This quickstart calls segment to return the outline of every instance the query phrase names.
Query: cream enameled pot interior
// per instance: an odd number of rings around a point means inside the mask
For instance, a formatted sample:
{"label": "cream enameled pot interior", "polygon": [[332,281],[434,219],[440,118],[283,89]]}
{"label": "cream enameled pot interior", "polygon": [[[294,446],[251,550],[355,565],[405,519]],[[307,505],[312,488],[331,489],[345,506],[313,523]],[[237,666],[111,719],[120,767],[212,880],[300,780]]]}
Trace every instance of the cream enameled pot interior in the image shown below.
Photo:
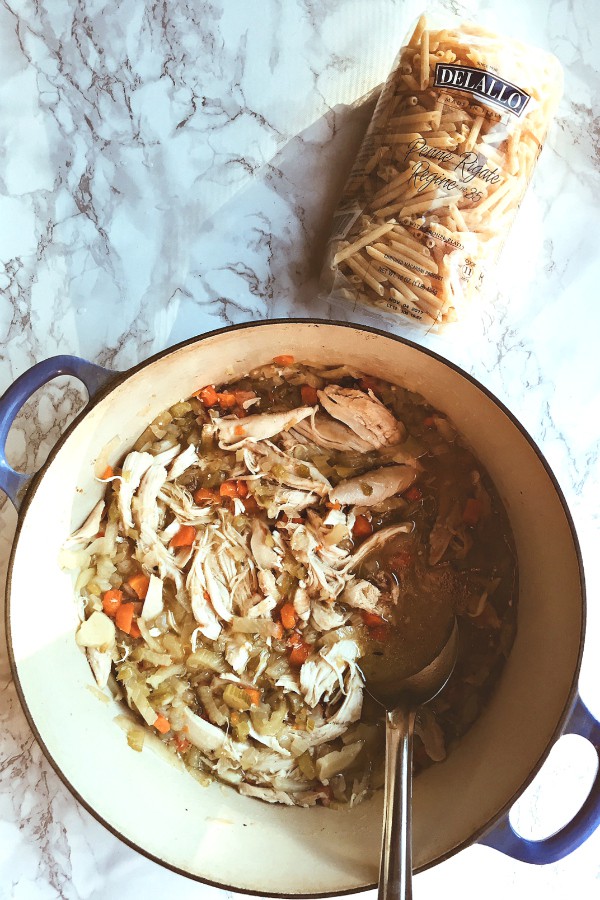
{"label": "cream enameled pot interior", "polygon": [[102,493],[92,473],[99,451],[118,434],[122,455],[158,412],[207,383],[225,381],[285,352],[301,360],[349,364],[419,392],[453,419],[495,481],[509,513],[517,543],[520,572],[519,632],[498,690],[488,710],[445,763],[433,767],[416,780],[414,792],[414,863],[420,869],[447,855],[482,829],[520,790],[544,754],[563,714],[578,666],[583,608],[576,548],[561,501],[536,451],[507,415],[469,379],[428,353],[378,333],[334,325],[292,322],[273,323],[222,332],[181,347],[140,368],[89,410],[53,457],[25,511],[14,557],[10,587],[10,631],[17,675],[26,706],[49,756],[84,803],[125,839],[166,864],[204,880],[260,894],[347,892],[376,883],[382,810],[382,793],[350,812],[271,806],[245,797],[217,783],[207,789],[151,751],[133,752],[113,720],[119,709],[98,699],[87,663],[74,641],[76,618],[71,579],[59,570],[57,559],[61,542],[89,511]]}

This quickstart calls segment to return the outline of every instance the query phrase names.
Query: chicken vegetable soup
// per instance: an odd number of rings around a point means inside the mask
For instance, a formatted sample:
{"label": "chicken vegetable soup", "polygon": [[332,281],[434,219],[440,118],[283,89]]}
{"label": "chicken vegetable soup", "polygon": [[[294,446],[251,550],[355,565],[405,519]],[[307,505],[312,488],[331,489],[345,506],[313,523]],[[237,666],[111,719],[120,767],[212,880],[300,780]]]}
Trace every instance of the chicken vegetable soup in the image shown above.
{"label": "chicken vegetable soup", "polygon": [[365,691],[362,665],[383,668],[392,653],[408,673],[419,668],[419,641],[442,608],[459,616],[459,662],[445,691],[419,713],[416,724],[415,771],[444,759],[483,709],[512,646],[516,630],[517,560],[507,515],[490,479],[448,419],[413,392],[345,366],[324,368],[281,356],[230,384],[206,385],[154,419],[119,465],[98,473],[106,484],[105,497],[63,547],[62,566],[76,570],[82,621],[76,635],[100,687],[109,687],[132,711],[122,719],[130,746],[139,751],[148,740],[179,756],[198,781],[223,780],[247,796],[290,805],[354,806],[383,783],[384,711]]}

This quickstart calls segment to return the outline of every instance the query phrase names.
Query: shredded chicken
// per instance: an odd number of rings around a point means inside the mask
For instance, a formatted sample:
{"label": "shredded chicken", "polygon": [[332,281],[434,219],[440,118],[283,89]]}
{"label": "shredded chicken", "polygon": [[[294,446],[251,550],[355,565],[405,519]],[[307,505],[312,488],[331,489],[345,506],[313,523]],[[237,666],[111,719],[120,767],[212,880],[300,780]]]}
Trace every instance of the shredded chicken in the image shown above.
{"label": "shredded chicken", "polygon": [[377,614],[381,614],[382,610],[380,604],[381,592],[377,586],[367,580],[363,579],[352,578],[346,585],[340,599],[349,606],[355,608],[360,609]]}
{"label": "shredded chicken", "polygon": [[[379,627],[396,621],[416,582],[430,591],[457,591],[457,611],[500,649],[506,634],[496,603],[500,567],[466,582],[464,574],[479,517],[489,518],[496,502],[475,463],[465,469],[459,485],[429,465],[427,438],[440,467],[459,439],[445,416],[428,416],[416,400],[408,422],[424,420],[418,439],[408,437],[393,393],[345,364],[326,368],[292,363],[284,356],[231,386],[208,385],[154,421],[108,480],[106,495],[65,542],[60,563],[77,573],[76,592],[82,621],[75,636],[100,688],[116,683],[127,704],[201,780],[219,779],[251,799],[307,807],[333,800],[353,806],[369,795],[382,753],[381,730],[361,722],[364,684],[360,663]],[[445,719],[428,708],[417,718],[416,731],[430,760],[443,760],[446,750]],[[487,680],[479,662],[468,669],[469,696]],[[448,573],[449,560],[461,560],[458,572]],[[384,404],[366,385],[371,384],[387,400]],[[424,491],[429,495],[415,514]],[[393,557],[401,568],[389,569]]]}
{"label": "shredded chicken", "polygon": [[309,706],[314,707],[323,699],[328,699],[334,687],[339,686],[343,692],[343,677],[347,669],[353,670],[356,660],[360,654],[360,650],[355,641],[343,640],[334,644],[331,648],[322,650],[318,656],[305,662],[300,673],[300,684],[301,690]]}
{"label": "shredded chicken", "polygon": [[369,452],[373,446],[371,442],[360,437],[351,429],[335,418],[331,418],[323,413],[318,413],[309,419],[308,418],[295,426],[293,431],[309,439],[321,448],[332,450],[353,450],[359,452]]}
{"label": "shredded chicken", "polygon": [[118,499],[120,515],[125,528],[133,528],[133,521],[131,511],[131,503],[134,493],[139,486],[143,476],[154,462],[154,458],[150,453],[133,451],[127,455],[123,463]]}
{"label": "shredded chicken", "polygon": [[89,515],[80,528],[73,532],[63,545],[63,549],[70,549],[87,544],[98,534],[102,517],[105,507],[105,500],[100,500],[94,507]]}
{"label": "shredded chicken", "polygon": [[246,450],[244,456],[248,469],[254,474],[259,473],[285,486],[316,494],[320,497],[325,496],[331,489],[331,485],[328,480],[316,467],[308,462],[295,459],[281,450],[271,442],[265,440]]}
{"label": "shredded chicken", "polygon": [[389,410],[372,393],[350,388],[343,388],[336,385],[329,385],[322,391],[317,393],[325,410],[334,418],[345,424],[357,435],[375,449],[400,443],[405,435],[405,430]]}
{"label": "shredded chicken", "polygon": [[179,477],[199,460],[196,449],[192,443],[186,449],[177,455],[169,469],[168,480],[173,482]]}
{"label": "shredded chicken", "polygon": [[271,438],[281,432],[291,428],[312,414],[313,407],[301,407],[284,413],[277,413],[248,416],[241,421],[236,418],[224,418],[217,421],[217,427],[220,439],[220,447],[231,449],[236,449],[249,443],[253,443]]}
{"label": "shredded chicken", "polygon": [[362,475],[349,480],[340,482],[329,494],[331,502],[346,505],[358,505],[362,507],[368,507],[376,505],[392,496],[403,493],[415,481],[417,474],[416,470],[410,466],[396,465],[373,470]]}
{"label": "shredded chicken", "polygon": [[207,557],[209,550],[206,539],[197,547],[195,555],[187,577],[186,586],[190,597],[192,613],[199,626],[201,633],[211,640],[215,640],[219,637],[221,630],[221,625],[213,606],[206,585],[206,580],[203,568],[203,564]]}

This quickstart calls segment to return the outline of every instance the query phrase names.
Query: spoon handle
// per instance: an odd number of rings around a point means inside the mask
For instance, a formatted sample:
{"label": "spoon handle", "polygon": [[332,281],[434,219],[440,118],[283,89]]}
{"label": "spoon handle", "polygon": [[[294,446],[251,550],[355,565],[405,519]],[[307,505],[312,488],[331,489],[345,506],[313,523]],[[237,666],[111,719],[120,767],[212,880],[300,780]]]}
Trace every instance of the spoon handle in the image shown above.
{"label": "spoon handle", "polygon": [[386,758],[384,820],[378,894],[378,900],[411,900],[412,896],[412,747],[415,710],[398,708],[386,714]]}

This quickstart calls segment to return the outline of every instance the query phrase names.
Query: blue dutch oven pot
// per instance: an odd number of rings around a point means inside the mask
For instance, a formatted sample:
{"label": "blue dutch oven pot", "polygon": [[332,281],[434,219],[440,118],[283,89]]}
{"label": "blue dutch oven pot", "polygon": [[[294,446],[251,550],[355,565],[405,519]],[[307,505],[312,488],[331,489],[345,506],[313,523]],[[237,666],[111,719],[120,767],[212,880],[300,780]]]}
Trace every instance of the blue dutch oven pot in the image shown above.
{"label": "blue dutch oven pot", "polygon": [[[476,841],[520,861],[540,865],[557,862],[581,845],[600,824],[600,771],[585,801],[569,823],[546,840],[527,840],[516,833],[509,822],[509,810],[539,770],[560,734],[576,733],[589,741],[600,755],[600,726],[578,695],[577,684],[584,636],[585,604],[581,558],[573,524],[562,493],[542,454],[512,414],[475,379],[434,353],[405,340],[369,328],[314,320],[273,321],[222,329],[173,347],[125,373],[118,373],[73,356],[58,356],[42,361],[17,378],[0,399],[0,485],[20,514],[11,561],[6,616],[12,670],[23,707],[41,747],[65,784],[96,818],[130,846],[177,872],[223,888],[275,896],[322,896],[372,888],[376,880],[379,845],[380,800],[368,816],[368,803],[357,808],[352,824],[329,811],[274,809],[216,785],[219,809],[227,804],[231,825],[224,852],[211,843],[211,853],[200,853],[198,847],[211,840],[216,814],[193,822],[198,836],[177,852],[164,844],[155,845],[140,828],[126,821],[93,789],[45,720],[35,678],[45,679],[30,662],[39,652],[41,660],[47,648],[32,652],[23,646],[25,625],[17,619],[19,547],[35,524],[36,506],[45,503],[46,529],[56,491],[43,498],[45,482],[60,468],[63,481],[69,479],[83,506],[69,518],[70,503],[57,528],[61,541],[100,496],[92,474],[92,460],[80,459],[95,443],[95,453],[116,430],[123,438],[122,455],[157,412],[190,393],[202,383],[225,380],[271,358],[274,352],[292,352],[295,358],[348,363],[417,389],[451,416],[493,476],[512,517],[527,516],[527,504],[552,502],[552,510],[539,509],[539,517],[558,516],[572,557],[578,596],[571,602],[579,620],[568,670],[562,677],[562,698],[548,727],[547,741],[532,753],[532,764],[516,779],[507,775],[508,793],[494,800],[465,827],[455,816],[454,835],[444,839],[444,825],[439,825],[439,839],[432,821],[452,819],[451,798],[442,809],[424,814],[426,821],[419,825],[419,809],[433,805],[426,788],[419,795],[419,777],[415,789],[415,864],[417,871],[435,864]],[[16,472],[6,461],[5,446],[9,430],[22,405],[38,388],[60,375],[72,375],[84,384],[89,395],[88,405],[67,430],[38,474],[31,476]],[[199,789],[199,797],[213,798],[180,772],[164,774],[164,761],[149,760],[155,777],[171,782],[175,817],[189,815],[188,791]],[[502,456],[516,443],[530,472],[512,498],[502,486],[502,463],[494,463],[494,442]],[[93,705],[81,710],[81,742],[100,743],[119,730],[111,725],[95,733],[98,708]],[[486,793],[476,783],[485,758],[455,790],[469,804],[468,786],[473,779],[475,792]],[[290,864],[282,882],[266,874],[274,854]],[[442,795],[448,787],[456,749],[438,769]],[[85,660],[78,654],[70,680],[91,680]],[[551,618],[561,614],[557,605],[539,626],[541,639],[551,640]],[[76,646],[68,622],[59,638],[64,641],[63,658]],[[519,636],[526,627],[526,605],[534,601],[520,597]],[[257,836],[256,848],[249,854],[240,850],[242,836],[247,845],[251,833]],[[135,798],[136,770],[130,754],[124,761],[132,764],[128,787]],[[354,832],[360,848],[338,849]],[[289,875],[295,857],[294,870],[308,870],[292,884]],[[539,496],[518,497],[534,490],[538,477],[541,485]],[[489,726],[497,712],[494,700],[487,716]],[[506,706],[508,713],[521,702],[516,695]],[[181,781],[186,813],[178,807]],[[104,424],[114,414],[118,420],[113,430]],[[489,429],[494,432],[487,444],[479,435]],[[64,715],[65,736],[68,741],[69,708]],[[530,523],[530,542],[537,540]],[[128,752],[111,746],[109,752]],[[88,743],[80,751],[92,752]],[[329,842],[327,854],[320,851]]]}

